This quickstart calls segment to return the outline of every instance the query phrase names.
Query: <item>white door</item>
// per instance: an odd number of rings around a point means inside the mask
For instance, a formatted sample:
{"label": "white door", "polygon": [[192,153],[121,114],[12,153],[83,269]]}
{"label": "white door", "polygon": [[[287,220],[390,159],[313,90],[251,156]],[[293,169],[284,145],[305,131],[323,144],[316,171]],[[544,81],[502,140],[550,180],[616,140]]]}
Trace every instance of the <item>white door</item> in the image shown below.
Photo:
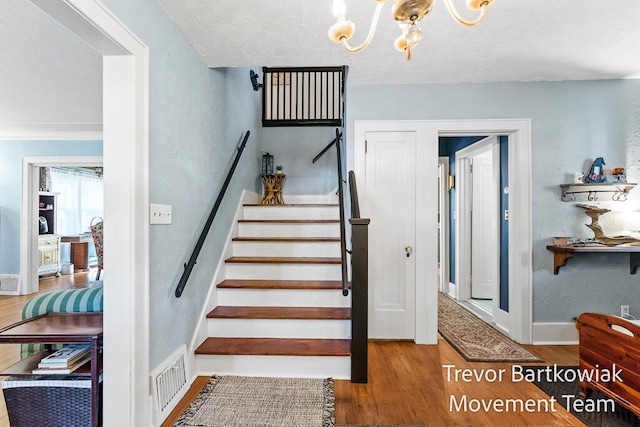
{"label": "white door", "polygon": [[472,158],[472,206],[471,229],[472,236],[471,277],[471,298],[486,299],[493,299],[496,292],[498,281],[496,262],[498,254],[498,221],[496,208],[496,194],[498,190],[494,182],[493,154],[490,149]]}
{"label": "white door", "polygon": [[416,147],[417,133],[410,131],[367,131],[365,135],[366,146],[365,165],[365,196],[368,216],[372,219],[369,230],[369,333],[371,338],[386,339],[415,339],[415,256],[414,252],[416,228]]}

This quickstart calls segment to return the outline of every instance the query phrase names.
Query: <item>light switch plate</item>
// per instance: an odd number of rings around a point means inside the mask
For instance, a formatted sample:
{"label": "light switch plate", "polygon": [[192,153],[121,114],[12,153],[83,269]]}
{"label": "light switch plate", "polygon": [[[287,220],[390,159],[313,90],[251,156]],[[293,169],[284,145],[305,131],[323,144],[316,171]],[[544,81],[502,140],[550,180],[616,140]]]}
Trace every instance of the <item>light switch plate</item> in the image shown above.
{"label": "light switch plate", "polygon": [[172,205],[154,204],[150,204],[150,224],[172,224]]}

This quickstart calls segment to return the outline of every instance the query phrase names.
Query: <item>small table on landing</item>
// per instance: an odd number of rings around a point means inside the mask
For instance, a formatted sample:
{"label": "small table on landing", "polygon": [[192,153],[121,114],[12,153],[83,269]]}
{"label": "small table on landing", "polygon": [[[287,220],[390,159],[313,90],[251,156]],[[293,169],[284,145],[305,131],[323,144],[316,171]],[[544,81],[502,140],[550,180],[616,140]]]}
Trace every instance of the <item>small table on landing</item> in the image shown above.
{"label": "small table on landing", "polygon": [[280,205],[284,204],[282,193],[282,189],[286,176],[285,174],[266,174],[262,175],[263,186],[264,190],[264,194],[262,199],[261,204],[266,205]]}

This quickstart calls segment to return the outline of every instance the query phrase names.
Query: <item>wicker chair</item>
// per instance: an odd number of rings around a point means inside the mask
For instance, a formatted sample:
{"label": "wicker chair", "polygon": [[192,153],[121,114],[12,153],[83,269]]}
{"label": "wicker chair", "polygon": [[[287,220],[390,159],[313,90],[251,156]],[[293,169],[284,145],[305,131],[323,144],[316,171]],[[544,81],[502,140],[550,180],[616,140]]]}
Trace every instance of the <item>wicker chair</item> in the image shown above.
{"label": "wicker chair", "polygon": [[103,222],[102,218],[98,217],[94,217],[91,221],[90,228],[94,243],[96,252],[98,259],[98,268],[96,276],[96,280],[99,280],[103,266]]}

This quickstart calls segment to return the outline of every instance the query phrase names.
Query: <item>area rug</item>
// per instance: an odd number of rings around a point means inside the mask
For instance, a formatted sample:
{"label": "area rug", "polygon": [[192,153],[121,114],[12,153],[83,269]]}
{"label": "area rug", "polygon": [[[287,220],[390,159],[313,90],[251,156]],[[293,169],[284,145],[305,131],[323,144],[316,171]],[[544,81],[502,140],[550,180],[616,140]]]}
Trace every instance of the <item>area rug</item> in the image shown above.
{"label": "area rug", "polygon": [[331,427],[335,426],[333,380],[329,379],[273,378],[228,376],[213,376],[186,411],[175,423],[173,427],[281,427],[285,426],[306,427]]}
{"label": "area rug", "polygon": [[[541,380],[533,382],[535,385],[548,395],[556,398],[559,404],[567,409],[577,418],[589,427],[640,427],[640,421],[636,415],[619,405],[615,404],[615,411],[603,410],[608,407],[604,403],[599,406],[601,410],[597,410],[598,404],[594,403],[596,410],[586,410],[576,411],[572,404],[566,405],[567,399],[562,396],[571,396],[569,399],[570,402],[579,395],[579,386],[578,382],[548,381],[543,372]],[[607,398],[599,392],[593,392],[589,399],[601,402]],[[544,369],[544,367],[536,366],[523,367],[526,370],[535,370]],[[570,369],[577,370],[577,367],[557,367],[560,369]]]}
{"label": "area rug", "polygon": [[448,341],[467,361],[488,362],[542,362],[540,358],[484,322],[474,315],[459,305],[446,295],[439,293],[438,304],[438,329],[442,337]]}

